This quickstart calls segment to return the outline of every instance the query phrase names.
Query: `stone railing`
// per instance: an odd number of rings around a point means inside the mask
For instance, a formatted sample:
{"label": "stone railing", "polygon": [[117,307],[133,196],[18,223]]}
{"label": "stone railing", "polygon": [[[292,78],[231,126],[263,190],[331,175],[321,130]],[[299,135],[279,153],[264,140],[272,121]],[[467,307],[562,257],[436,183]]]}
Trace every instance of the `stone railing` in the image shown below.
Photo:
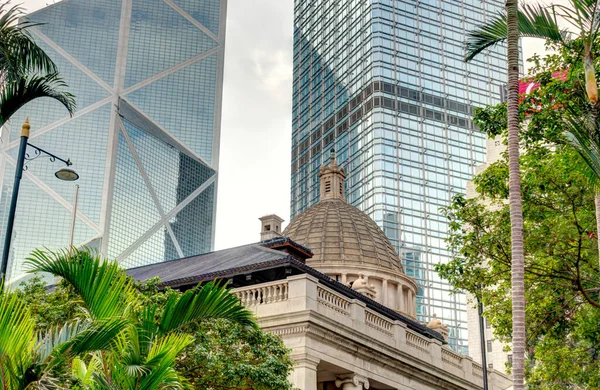
{"label": "stone railing", "polygon": [[240,299],[241,303],[245,306],[261,305],[284,301],[288,299],[288,281],[278,281],[274,283],[266,283],[238,289],[234,290],[234,294]]}
{"label": "stone railing", "polygon": [[393,336],[392,330],[393,322],[369,310],[365,310],[365,324],[370,327],[379,331],[389,336]]}
{"label": "stone railing", "polygon": [[474,362],[472,366],[472,375],[478,378],[483,378],[483,369],[481,365],[477,363]]}
{"label": "stone railing", "polygon": [[456,353],[446,348],[442,348],[442,352],[441,356],[443,362],[450,365],[462,370],[462,360],[463,356]]}
{"label": "stone railing", "polygon": [[[260,284],[232,290],[242,303],[255,313],[261,325],[284,337],[308,331],[312,326],[305,321],[315,322],[313,329],[339,335],[341,342],[353,332],[361,333],[359,337],[365,337],[369,339],[373,348],[386,348],[386,354],[404,362],[410,359],[421,361],[438,368],[443,372],[461,378],[471,384],[469,388],[480,388],[483,382],[483,372],[481,366],[473,361],[470,357],[458,354],[447,348],[440,340],[427,337],[409,328],[406,323],[389,317],[368,307],[366,302],[343,294],[319,283],[317,278],[304,274],[289,277],[285,280]],[[491,382],[510,383],[509,378],[491,369],[488,374]],[[490,387],[490,389],[504,389],[507,387]]]}
{"label": "stone railing", "polygon": [[406,334],[406,344],[411,347],[415,348],[427,354],[431,354],[430,347],[430,343],[429,339],[423,337],[407,329]]}
{"label": "stone railing", "polygon": [[325,288],[317,285],[317,299],[318,303],[346,316],[350,316],[350,312],[349,309],[351,302],[347,299],[331,290]]}

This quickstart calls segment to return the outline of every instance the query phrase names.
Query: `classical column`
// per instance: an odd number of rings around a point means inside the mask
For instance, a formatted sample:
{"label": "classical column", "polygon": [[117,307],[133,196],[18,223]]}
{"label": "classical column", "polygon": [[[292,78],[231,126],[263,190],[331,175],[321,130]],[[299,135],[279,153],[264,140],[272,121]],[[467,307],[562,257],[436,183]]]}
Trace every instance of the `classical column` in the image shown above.
{"label": "classical column", "polygon": [[354,374],[349,375],[345,375],[340,377],[335,381],[336,387],[340,388],[343,390],[356,390],[369,389],[370,385],[368,379],[362,375]]}
{"label": "classical column", "polygon": [[400,310],[402,312],[407,312],[405,304],[405,299],[404,295],[403,286],[400,284],[398,287],[398,310]]}
{"label": "classical column", "polygon": [[307,354],[302,354],[300,355],[293,355],[291,356],[295,363],[294,367],[289,379],[295,387],[301,390],[317,390],[317,367],[320,361],[320,359]]}
{"label": "classical column", "polygon": [[387,307],[388,305],[388,283],[387,279],[384,279],[382,282],[381,301],[382,304]]}
{"label": "classical column", "polygon": [[408,314],[412,316],[413,315],[415,314],[415,298],[413,292],[409,288],[407,296],[408,298],[408,306],[407,304],[408,310]]}

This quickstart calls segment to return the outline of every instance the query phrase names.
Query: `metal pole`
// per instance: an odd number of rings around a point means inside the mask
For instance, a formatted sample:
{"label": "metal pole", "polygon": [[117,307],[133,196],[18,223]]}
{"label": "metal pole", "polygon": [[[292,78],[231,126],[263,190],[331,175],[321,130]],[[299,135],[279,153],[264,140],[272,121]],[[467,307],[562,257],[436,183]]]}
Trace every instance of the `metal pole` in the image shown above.
{"label": "metal pole", "polygon": [[486,345],[484,323],[484,319],[482,315],[483,311],[483,305],[478,297],[478,310],[480,333],[481,350],[482,358],[483,382],[483,389],[488,390],[487,362],[486,359]]}
{"label": "metal pole", "polygon": [[2,261],[0,265],[0,277],[4,280],[7,271],[8,261],[11,244],[12,235],[14,226],[14,221],[19,190],[21,178],[22,178],[24,161],[27,147],[27,143],[30,131],[30,127],[28,119],[26,119],[22,127],[20,145],[15,175],[15,180],[13,186],[13,190],[8,218]]}
{"label": "metal pole", "polygon": [[75,183],[75,189],[73,205],[72,218],[70,234],[69,243],[69,248],[73,247],[74,239],[74,235],[75,229],[76,219],[78,204],[78,199],[79,185]]}

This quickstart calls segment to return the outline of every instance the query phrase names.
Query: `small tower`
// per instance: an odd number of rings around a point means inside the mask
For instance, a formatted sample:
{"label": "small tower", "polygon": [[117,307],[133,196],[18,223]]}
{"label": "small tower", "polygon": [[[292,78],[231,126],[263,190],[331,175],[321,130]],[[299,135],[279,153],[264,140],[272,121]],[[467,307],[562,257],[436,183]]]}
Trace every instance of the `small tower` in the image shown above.
{"label": "small tower", "polygon": [[346,177],[344,169],[338,166],[335,157],[335,152],[332,148],[330,155],[330,161],[329,165],[321,167],[319,174],[320,180],[320,200],[331,199],[338,199],[346,201],[344,190],[344,181]]}
{"label": "small tower", "polygon": [[282,225],[283,219],[278,216],[274,214],[267,215],[258,219],[261,221],[261,241],[268,240],[274,238],[281,237]]}

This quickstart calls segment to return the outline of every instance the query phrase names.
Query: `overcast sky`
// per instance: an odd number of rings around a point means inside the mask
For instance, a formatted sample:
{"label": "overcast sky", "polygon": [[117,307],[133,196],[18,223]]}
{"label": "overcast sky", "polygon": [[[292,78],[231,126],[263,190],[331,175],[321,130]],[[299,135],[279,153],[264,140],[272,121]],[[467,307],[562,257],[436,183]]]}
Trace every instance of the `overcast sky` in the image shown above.
{"label": "overcast sky", "polygon": [[[219,189],[217,208],[216,250],[258,241],[260,226],[258,217],[275,212],[289,223],[290,178],[292,61],[293,27],[293,0],[228,0],[226,49],[221,138]],[[525,40],[523,47],[526,58],[537,52],[543,54],[543,43],[538,40]],[[24,7],[32,11],[54,2],[45,0],[23,0]],[[563,0],[554,3],[568,3]]]}

